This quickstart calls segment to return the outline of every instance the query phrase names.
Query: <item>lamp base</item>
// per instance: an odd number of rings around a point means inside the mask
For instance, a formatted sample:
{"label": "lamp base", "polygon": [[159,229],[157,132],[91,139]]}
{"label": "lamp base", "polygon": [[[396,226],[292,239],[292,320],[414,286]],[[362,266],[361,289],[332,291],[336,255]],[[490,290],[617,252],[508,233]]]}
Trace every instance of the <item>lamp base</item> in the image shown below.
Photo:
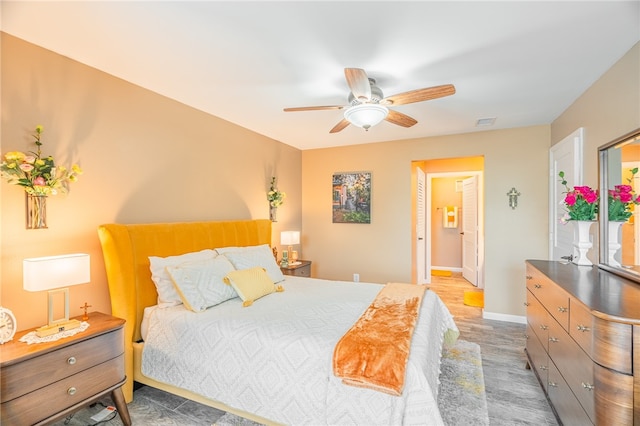
{"label": "lamp base", "polygon": [[80,327],[81,322],[75,319],[66,320],[51,324],[46,325],[36,329],[36,335],[39,337],[44,337],[68,330],[74,329]]}

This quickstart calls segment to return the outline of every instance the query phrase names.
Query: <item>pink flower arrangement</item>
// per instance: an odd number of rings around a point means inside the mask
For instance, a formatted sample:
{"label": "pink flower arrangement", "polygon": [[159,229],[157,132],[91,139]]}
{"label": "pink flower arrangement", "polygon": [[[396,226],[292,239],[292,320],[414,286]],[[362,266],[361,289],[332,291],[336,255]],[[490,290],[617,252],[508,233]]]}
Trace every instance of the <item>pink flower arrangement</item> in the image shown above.
{"label": "pink flower arrangement", "polygon": [[572,189],[567,186],[567,182],[564,178],[564,172],[560,171],[559,175],[561,179],[561,183],[567,190],[565,194],[564,202],[567,212],[561,221],[565,223],[570,220],[583,221],[591,221],[596,220],[596,216],[598,212],[599,204],[599,195],[597,190],[593,190],[588,186],[576,186]]}
{"label": "pink flower arrangement", "polygon": [[[613,190],[608,190],[608,221],[615,221],[626,222],[633,214],[632,206],[635,204],[640,204],[640,196],[634,196],[632,185],[616,185]],[[632,182],[634,176],[638,171],[638,167],[631,170],[632,175],[629,181]]]}

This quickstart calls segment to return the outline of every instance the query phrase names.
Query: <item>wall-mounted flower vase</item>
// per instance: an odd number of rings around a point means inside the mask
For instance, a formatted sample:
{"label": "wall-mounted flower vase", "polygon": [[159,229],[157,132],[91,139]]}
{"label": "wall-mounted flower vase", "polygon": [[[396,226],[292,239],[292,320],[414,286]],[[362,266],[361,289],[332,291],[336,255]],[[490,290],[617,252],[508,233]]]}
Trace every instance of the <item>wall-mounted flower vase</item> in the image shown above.
{"label": "wall-mounted flower vase", "polygon": [[572,220],[574,234],[574,238],[573,242],[574,250],[572,261],[575,265],[591,266],[594,264],[588,259],[587,255],[593,244],[590,237],[590,232],[591,225],[596,221],[584,221]]}
{"label": "wall-mounted flower vase", "polygon": [[25,193],[26,197],[26,229],[43,229],[47,228],[46,206],[47,196],[43,195],[32,195]]}
{"label": "wall-mounted flower vase", "polygon": [[271,206],[270,209],[269,216],[271,221],[273,222],[277,222],[277,207],[275,207]]}

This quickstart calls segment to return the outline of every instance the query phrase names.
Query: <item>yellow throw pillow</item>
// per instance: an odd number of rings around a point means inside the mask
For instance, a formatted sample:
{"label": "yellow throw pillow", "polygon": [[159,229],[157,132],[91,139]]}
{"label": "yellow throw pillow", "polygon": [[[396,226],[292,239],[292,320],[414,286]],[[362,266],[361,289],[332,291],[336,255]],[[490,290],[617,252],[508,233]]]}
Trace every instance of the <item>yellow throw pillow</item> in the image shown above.
{"label": "yellow throw pillow", "polygon": [[271,279],[264,268],[260,267],[254,267],[249,269],[237,270],[228,273],[224,278],[225,283],[231,285],[239,296],[243,301],[243,306],[250,306],[254,300],[277,291],[283,291],[282,286],[276,286]]}

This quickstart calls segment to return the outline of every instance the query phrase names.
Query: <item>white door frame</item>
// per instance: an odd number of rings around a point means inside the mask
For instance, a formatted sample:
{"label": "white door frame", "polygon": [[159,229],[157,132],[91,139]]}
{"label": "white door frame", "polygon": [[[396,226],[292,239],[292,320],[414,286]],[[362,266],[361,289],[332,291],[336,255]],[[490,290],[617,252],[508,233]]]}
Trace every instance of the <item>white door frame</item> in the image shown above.
{"label": "white door frame", "polygon": [[426,242],[426,251],[425,255],[426,259],[426,275],[427,283],[431,283],[431,271],[432,269],[431,256],[432,249],[431,244],[431,216],[432,202],[431,198],[432,188],[432,180],[436,178],[450,177],[458,177],[462,178],[474,176],[478,177],[478,261],[478,288],[484,288],[484,197],[483,192],[484,188],[483,177],[483,171],[474,171],[445,172],[437,173],[427,173],[426,178],[426,193],[425,200],[426,204],[425,211],[426,215],[425,222],[427,224],[425,236]]}

